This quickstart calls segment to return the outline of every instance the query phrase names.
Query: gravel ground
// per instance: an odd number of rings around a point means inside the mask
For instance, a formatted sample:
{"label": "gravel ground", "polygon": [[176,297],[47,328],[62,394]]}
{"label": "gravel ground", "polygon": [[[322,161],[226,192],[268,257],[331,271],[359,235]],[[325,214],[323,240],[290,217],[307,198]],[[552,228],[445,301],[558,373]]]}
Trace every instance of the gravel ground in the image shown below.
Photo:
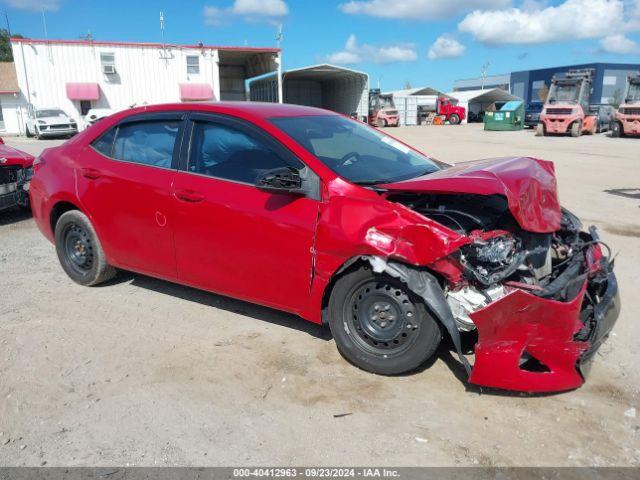
{"label": "gravel ground", "polygon": [[[563,203],[585,220],[601,227],[604,239],[618,252],[617,267],[624,308],[613,335],[598,354],[587,385],[575,391],[556,395],[536,396],[483,393],[467,388],[448,348],[441,348],[437,359],[417,374],[392,378],[378,377],[358,370],[341,359],[328,333],[291,315],[142,276],[124,273],[105,286],[85,289],[72,283],[59,267],[54,251],[27,214],[15,211],[0,214],[0,466],[248,465],[360,465],[611,466],[640,465],[640,373],[640,340],[635,312],[640,305],[637,287],[640,282],[640,140],[610,138],[604,135],[578,138],[535,138],[531,132],[484,132],[477,126],[400,128],[387,131],[449,163],[483,157],[524,154],[555,160]],[[7,143],[33,153],[60,142],[6,138]]]}

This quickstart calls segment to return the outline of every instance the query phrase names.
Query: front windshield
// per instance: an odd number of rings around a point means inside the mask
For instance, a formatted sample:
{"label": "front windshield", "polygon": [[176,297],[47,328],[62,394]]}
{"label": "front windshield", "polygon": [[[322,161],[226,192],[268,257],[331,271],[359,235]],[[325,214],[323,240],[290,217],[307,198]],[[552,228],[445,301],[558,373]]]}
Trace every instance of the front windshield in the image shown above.
{"label": "front windshield", "polygon": [[577,85],[573,84],[565,85],[556,84],[552,86],[549,94],[548,101],[549,103],[562,102],[577,102],[578,98],[578,94],[579,90]]}
{"label": "front windshield", "polygon": [[393,101],[392,97],[380,97],[381,107],[381,108],[386,109],[395,109],[395,105]]}
{"label": "front windshield", "polygon": [[47,109],[43,110],[37,110],[36,113],[36,117],[38,118],[53,117],[61,117],[66,116],[65,112],[59,109]]}
{"label": "front windshield", "polygon": [[628,92],[625,99],[627,103],[633,103],[640,102],[640,83],[633,83],[629,84]]}
{"label": "front windshield", "polygon": [[338,175],[354,183],[372,185],[405,180],[427,174],[441,169],[437,162],[416,152],[403,144],[365,124],[337,115],[326,116],[278,117],[269,120],[314,155]]}

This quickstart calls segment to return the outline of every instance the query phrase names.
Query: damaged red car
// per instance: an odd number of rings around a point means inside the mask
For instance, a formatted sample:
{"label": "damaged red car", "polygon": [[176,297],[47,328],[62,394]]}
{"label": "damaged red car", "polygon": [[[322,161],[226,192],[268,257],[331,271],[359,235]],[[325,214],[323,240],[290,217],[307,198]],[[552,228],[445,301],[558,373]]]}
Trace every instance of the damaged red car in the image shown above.
{"label": "damaged red car", "polygon": [[[594,227],[583,229],[579,220],[559,205],[553,163],[528,157],[489,159],[451,166],[438,162],[372,127],[331,112],[293,105],[239,103],[153,105],[118,113],[94,125],[61,146],[45,150],[36,162],[31,188],[32,209],[39,228],[55,245],[62,267],[73,280],[83,285],[96,285],[113,277],[118,269],[129,270],[291,312],[312,322],[329,324],[341,355],[358,367],[379,374],[398,374],[413,370],[434,355],[443,337],[449,336],[473,384],[529,392],[573,390],[584,382],[592,358],[615,324],[621,304],[608,248],[600,241]],[[460,338],[473,331],[478,332],[471,363],[463,349]]]}
{"label": "damaged red car", "polygon": [[32,174],[32,165],[34,160],[33,156],[27,153],[4,144],[4,139],[0,138],[0,211],[13,207],[29,208],[29,195],[28,191]]}

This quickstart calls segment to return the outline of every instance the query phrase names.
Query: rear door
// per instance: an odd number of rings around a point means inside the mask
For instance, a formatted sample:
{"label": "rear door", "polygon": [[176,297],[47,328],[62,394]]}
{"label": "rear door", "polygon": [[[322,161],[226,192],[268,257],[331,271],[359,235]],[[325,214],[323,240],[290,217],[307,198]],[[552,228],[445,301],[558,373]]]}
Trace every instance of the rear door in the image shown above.
{"label": "rear door", "polygon": [[[290,152],[260,129],[246,122],[219,115],[194,115],[185,135],[186,153],[184,170],[177,173],[174,185],[176,219],[175,230],[177,268],[180,280],[205,289],[290,311],[299,311],[308,301],[312,267],[312,250],[319,205],[319,178]],[[254,186],[257,174],[283,165],[303,169],[303,177],[314,192],[306,196],[262,191]]]}
{"label": "rear door", "polygon": [[110,261],[119,267],[166,278],[176,278],[176,272],[173,237],[174,218],[171,190],[177,167],[180,140],[184,125],[184,113],[143,114],[129,117],[108,131],[86,148],[82,156],[82,165],[77,172],[78,193],[85,210],[89,215]]}

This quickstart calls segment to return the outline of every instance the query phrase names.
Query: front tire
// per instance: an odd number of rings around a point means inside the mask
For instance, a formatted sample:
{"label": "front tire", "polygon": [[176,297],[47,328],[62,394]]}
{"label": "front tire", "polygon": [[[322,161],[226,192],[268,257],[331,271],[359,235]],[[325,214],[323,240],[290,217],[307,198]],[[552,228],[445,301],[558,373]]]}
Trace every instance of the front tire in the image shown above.
{"label": "front tire", "polygon": [[544,124],[545,123],[538,123],[536,127],[536,136],[545,136],[546,134],[546,130]]}
{"label": "front tire", "polygon": [[458,115],[456,114],[452,114],[449,119],[450,126],[451,125],[456,125],[460,123],[460,119]]}
{"label": "front tire", "polygon": [[387,126],[387,124],[386,120],[382,119],[378,119],[376,123],[376,124],[378,128],[382,128]]}
{"label": "front tire", "polygon": [[440,326],[428,312],[423,302],[407,289],[406,285],[397,279],[384,274],[376,274],[367,266],[344,275],[337,281],[331,293],[328,310],[330,327],[340,353],[351,363],[364,370],[381,375],[397,375],[416,369],[435,353],[441,339]]}
{"label": "front tire", "polygon": [[63,214],[56,223],[55,232],[55,244],[58,257],[62,267],[69,277],[75,282],[84,286],[93,286],[106,281],[114,277],[116,273],[116,269],[108,264],[103,250],[94,229],[86,215],[77,210],[72,210]]}
{"label": "front tire", "polygon": [[32,138],[34,136],[29,129],[28,125],[25,125],[25,133],[27,138]]}
{"label": "front tire", "polygon": [[620,123],[616,121],[611,126],[611,136],[615,138],[618,138],[622,136],[622,129]]}
{"label": "front tire", "polygon": [[571,126],[570,135],[575,138],[580,137],[582,133],[583,125],[582,127],[582,122],[579,121],[575,121]]}

